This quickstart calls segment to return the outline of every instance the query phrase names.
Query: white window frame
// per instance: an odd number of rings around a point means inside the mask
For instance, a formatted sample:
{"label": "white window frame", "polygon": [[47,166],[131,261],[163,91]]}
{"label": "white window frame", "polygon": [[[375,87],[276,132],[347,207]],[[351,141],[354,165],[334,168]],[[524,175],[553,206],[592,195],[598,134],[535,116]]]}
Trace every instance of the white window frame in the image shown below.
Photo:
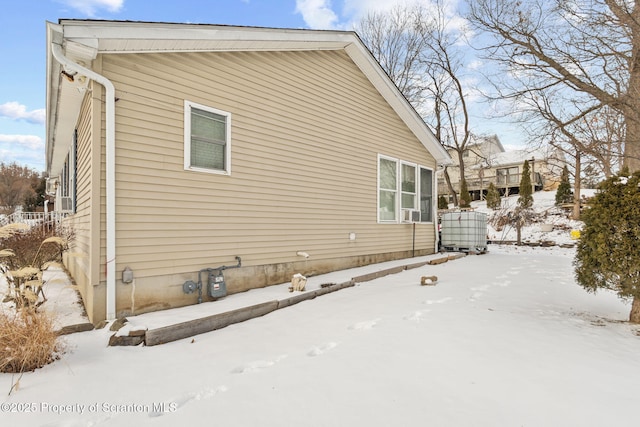
{"label": "white window frame", "polygon": [[[377,175],[377,217],[378,223],[394,224],[399,222],[400,190],[398,186],[399,178],[399,170],[400,161],[395,158],[379,154],[378,153],[377,168],[378,168]],[[384,160],[395,162],[396,166],[396,184],[395,189],[381,189],[381,161]],[[394,219],[381,219],[380,198],[381,191],[385,191],[394,192],[395,196]]]}
{"label": "white window frame", "polygon": [[[431,218],[428,220],[423,219],[421,214],[420,223],[434,223],[436,212],[436,204],[437,198],[435,180],[435,172],[434,168],[424,166],[419,164],[406,161],[389,156],[378,154],[377,167],[377,217],[378,223],[387,224],[398,224],[403,222],[401,217],[402,209],[415,209],[421,211],[421,197],[422,193],[421,170],[427,170],[431,172]],[[395,190],[381,188],[381,160],[393,161],[396,165],[396,181]],[[395,217],[393,220],[389,219],[385,220],[381,218],[380,203],[380,197],[381,191],[393,191],[395,195]],[[413,167],[415,172],[415,193],[410,193],[402,191],[403,165]],[[403,207],[402,200],[403,194],[412,194],[414,197],[414,208]]]}
{"label": "white window frame", "polygon": [[421,214],[420,222],[425,223],[433,223],[436,215],[437,210],[436,201],[437,201],[435,177],[435,170],[432,168],[419,165],[418,168],[418,197],[419,203],[418,210],[422,211],[421,207],[422,187],[421,170],[427,170],[431,172],[431,207],[430,211],[431,217],[428,221],[424,219],[422,213]]}
{"label": "white window frame", "polygon": [[[400,161],[400,173],[398,178],[400,191],[400,209],[411,209],[415,210],[418,206],[418,197],[419,185],[418,166],[417,164],[404,161]],[[402,187],[404,180],[404,166],[407,166],[413,168],[413,173],[414,191],[412,192],[405,191]],[[413,205],[409,207],[410,206],[404,206],[403,199],[404,195],[411,195],[413,198]]]}
{"label": "white window frame", "polygon": [[[185,100],[184,105],[184,170],[208,173],[227,175],[231,175],[231,113],[226,111],[219,110],[208,106]],[[218,169],[199,167],[191,165],[191,116],[193,108],[213,113],[225,117],[225,152],[224,157],[225,169]]]}

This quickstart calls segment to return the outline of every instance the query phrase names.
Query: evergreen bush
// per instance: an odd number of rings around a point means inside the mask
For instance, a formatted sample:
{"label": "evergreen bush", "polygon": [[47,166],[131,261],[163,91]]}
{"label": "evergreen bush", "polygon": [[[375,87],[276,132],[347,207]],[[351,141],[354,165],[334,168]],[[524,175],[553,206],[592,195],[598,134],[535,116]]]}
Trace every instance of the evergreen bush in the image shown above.
{"label": "evergreen bush", "polygon": [[438,209],[448,209],[449,205],[447,200],[445,196],[444,195],[440,195],[438,198]]}
{"label": "evergreen bush", "polygon": [[518,199],[518,205],[523,209],[530,209],[533,205],[532,187],[530,174],[531,174],[528,160],[525,160],[523,166],[519,190],[520,195]]}
{"label": "evergreen bush", "polygon": [[621,299],[633,299],[629,321],[640,324],[640,252],[637,247],[640,240],[640,170],[629,176],[628,172],[622,172],[600,184],[598,193],[589,202],[582,216],[584,225],[577,248],[574,264],[576,281],[589,292],[595,292],[599,289],[614,290]]}
{"label": "evergreen bush", "polygon": [[495,185],[491,182],[488,187],[486,197],[486,206],[491,209],[496,210],[501,207],[501,198],[499,193]]}
{"label": "evergreen bush", "polygon": [[556,192],[555,201],[555,205],[560,205],[566,203],[571,203],[573,200],[573,194],[570,183],[569,178],[569,172],[567,166],[565,165],[561,176],[561,180]]}

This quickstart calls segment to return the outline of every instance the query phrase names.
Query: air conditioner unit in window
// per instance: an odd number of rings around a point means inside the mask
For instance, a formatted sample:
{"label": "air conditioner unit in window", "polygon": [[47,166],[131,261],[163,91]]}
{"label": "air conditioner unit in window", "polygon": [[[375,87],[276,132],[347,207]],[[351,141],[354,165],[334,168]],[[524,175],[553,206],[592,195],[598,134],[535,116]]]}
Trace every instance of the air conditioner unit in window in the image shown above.
{"label": "air conditioner unit in window", "polygon": [[61,197],[60,200],[60,210],[63,211],[72,211],[73,209],[73,199],[70,197]]}
{"label": "air conditioner unit in window", "polygon": [[420,222],[420,211],[415,209],[403,209],[401,210],[402,222],[405,223],[413,223]]}

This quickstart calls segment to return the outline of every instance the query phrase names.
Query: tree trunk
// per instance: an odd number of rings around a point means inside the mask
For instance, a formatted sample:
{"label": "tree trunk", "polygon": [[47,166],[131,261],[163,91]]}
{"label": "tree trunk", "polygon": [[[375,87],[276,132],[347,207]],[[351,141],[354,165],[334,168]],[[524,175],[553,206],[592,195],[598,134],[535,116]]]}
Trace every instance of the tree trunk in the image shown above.
{"label": "tree trunk", "polygon": [[581,158],[580,153],[578,150],[576,153],[575,162],[574,189],[573,204],[574,202],[572,220],[580,220],[580,204],[581,200],[580,196],[581,186]]}
{"label": "tree trunk", "polygon": [[[638,139],[640,135],[640,115],[636,108],[640,108],[640,101],[635,93],[628,97],[630,106],[623,109],[625,118],[626,132],[623,161],[623,166],[628,167],[630,174],[640,169],[640,140]],[[631,73],[630,85],[635,83],[636,87],[640,87],[640,70]]]}
{"label": "tree trunk", "polygon": [[638,90],[640,87],[640,27],[637,22],[640,18],[640,8],[635,1],[629,13],[631,34],[631,57],[629,61],[629,82],[627,86],[627,93],[623,100],[622,112],[624,116],[626,129],[625,138],[623,165],[628,167],[630,174],[640,169],[640,97],[638,97]]}
{"label": "tree trunk", "polygon": [[519,246],[522,244],[522,227],[524,223],[522,215],[523,215],[523,213],[520,207],[519,207],[515,209],[514,213],[515,217],[516,235],[516,245]]}
{"label": "tree trunk", "polygon": [[531,195],[535,194],[536,181],[535,176],[535,158],[533,157],[532,156],[530,164],[531,168],[531,178],[530,176],[531,184]]}
{"label": "tree trunk", "polygon": [[464,159],[464,149],[459,149],[457,150],[457,154],[459,165],[459,181],[461,184],[463,180],[466,180],[466,175]]}
{"label": "tree trunk", "polygon": [[448,169],[449,168],[445,167],[443,174],[445,178],[449,192],[453,197],[453,203],[456,208],[459,204],[458,197],[456,192],[452,185],[450,177],[448,173]]}
{"label": "tree trunk", "polygon": [[634,297],[633,299],[632,306],[629,318],[629,322],[634,323],[640,323],[640,297]]}

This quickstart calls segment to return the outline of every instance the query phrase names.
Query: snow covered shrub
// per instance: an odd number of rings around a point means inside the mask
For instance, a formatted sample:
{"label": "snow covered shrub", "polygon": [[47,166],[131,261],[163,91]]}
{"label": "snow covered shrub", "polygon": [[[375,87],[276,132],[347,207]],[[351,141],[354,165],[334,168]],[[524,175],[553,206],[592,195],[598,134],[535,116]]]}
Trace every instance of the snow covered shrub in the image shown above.
{"label": "snow covered shrub", "polygon": [[506,226],[510,225],[511,221],[510,216],[509,218],[509,213],[504,210],[501,210],[494,213],[489,217],[488,222],[496,231],[502,231]]}
{"label": "snow covered shrub", "polygon": [[640,253],[638,243],[640,239],[640,170],[631,175],[624,171],[617,176],[608,179],[599,186],[599,191],[589,202],[582,216],[584,224],[574,261],[576,281],[588,291],[595,292],[599,289],[615,290],[620,298],[633,300],[629,321],[640,324]]}

